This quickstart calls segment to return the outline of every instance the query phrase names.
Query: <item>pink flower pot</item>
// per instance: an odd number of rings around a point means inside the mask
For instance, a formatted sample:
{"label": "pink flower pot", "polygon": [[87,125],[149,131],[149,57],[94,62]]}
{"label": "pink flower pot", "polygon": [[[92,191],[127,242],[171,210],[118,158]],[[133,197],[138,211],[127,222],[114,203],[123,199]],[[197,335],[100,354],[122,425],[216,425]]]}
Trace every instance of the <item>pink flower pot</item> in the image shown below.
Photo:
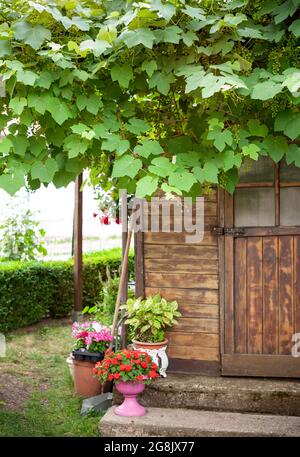
{"label": "pink flower pot", "polygon": [[120,406],[116,407],[115,412],[117,415],[130,417],[135,416],[143,416],[147,413],[144,407],[138,403],[137,399],[137,395],[143,392],[145,388],[144,384],[140,382],[135,382],[131,381],[127,382],[120,381],[122,382],[116,383],[116,389],[124,395],[124,402]]}

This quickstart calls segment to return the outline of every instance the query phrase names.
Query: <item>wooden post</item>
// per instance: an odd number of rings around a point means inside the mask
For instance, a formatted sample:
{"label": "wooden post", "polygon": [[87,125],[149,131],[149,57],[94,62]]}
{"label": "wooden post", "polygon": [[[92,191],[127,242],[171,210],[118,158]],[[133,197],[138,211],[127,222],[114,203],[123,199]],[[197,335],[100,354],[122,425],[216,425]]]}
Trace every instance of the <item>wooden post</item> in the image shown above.
{"label": "wooden post", "polygon": [[75,205],[74,228],[74,293],[74,310],[73,317],[76,321],[80,315],[83,308],[83,281],[82,258],[82,227],[83,223],[82,216],[82,207],[83,203],[81,187],[82,185],[82,174],[77,176],[75,184]]}
{"label": "wooden post", "polygon": [[[124,262],[124,258],[125,254],[128,235],[128,227],[127,204],[127,192],[123,192],[121,200],[122,236],[122,263]],[[126,303],[128,296],[128,267],[126,270],[124,281],[122,285],[121,294],[121,304]],[[127,327],[122,320],[121,331],[121,348],[125,348],[127,344]],[[122,310],[122,318],[124,318],[125,310]]]}

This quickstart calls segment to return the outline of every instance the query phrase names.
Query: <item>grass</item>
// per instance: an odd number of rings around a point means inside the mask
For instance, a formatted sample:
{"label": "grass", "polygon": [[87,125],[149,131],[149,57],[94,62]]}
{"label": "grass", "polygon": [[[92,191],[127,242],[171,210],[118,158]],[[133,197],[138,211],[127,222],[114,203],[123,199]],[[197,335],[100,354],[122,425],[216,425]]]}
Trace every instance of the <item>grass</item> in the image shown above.
{"label": "grass", "polygon": [[72,380],[66,362],[66,358],[71,349],[70,323],[55,321],[51,321],[30,328],[16,331],[8,335],[7,353],[5,358],[0,358],[0,436],[4,437],[30,437],[91,436],[98,436],[98,424],[100,416],[91,414],[85,417],[80,417],[81,399],[73,393]]}

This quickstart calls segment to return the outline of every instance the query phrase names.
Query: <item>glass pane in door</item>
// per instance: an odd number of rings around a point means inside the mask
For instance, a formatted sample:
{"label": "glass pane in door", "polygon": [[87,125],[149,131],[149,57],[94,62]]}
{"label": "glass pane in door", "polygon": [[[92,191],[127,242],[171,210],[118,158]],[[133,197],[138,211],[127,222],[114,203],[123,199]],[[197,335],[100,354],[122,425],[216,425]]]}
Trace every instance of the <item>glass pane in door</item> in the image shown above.
{"label": "glass pane in door", "polygon": [[275,226],[275,193],[274,188],[265,188],[237,188],[235,194],[235,227],[250,227]]}
{"label": "glass pane in door", "polygon": [[246,159],[243,164],[239,170],[240,183],[252,182],[254,183],[265,182],[274,182],[274,162],[270,158],[266,157],[262,157],[256,161],[250,159]]}
{"label": "glass pane in door", "polygon": [[280,189],[280,225],[285,226],[300,226],[300,187],[287,187]]}
{"label": "glass pane in door", "polygon": [[280,162],[280,182],[283,183],[287,183],[300,182],[300,168],[294,165],[287,165],[285,161]]}

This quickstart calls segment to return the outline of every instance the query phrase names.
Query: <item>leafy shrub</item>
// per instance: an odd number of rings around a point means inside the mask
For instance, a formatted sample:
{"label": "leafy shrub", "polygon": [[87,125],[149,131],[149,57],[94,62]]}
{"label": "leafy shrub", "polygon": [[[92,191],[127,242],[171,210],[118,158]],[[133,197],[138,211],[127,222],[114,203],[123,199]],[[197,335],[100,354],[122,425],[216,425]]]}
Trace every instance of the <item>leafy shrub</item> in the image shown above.
{"label": "leafy shrub", "polygon": [[3,231],[0,242],[0,248],[6,260],[24,260],[29,261],[36,260],[40,255],[45,256],[47,253],[43,239],[45,235],[45,231],[41,228],[39,228],[39,222],[36,221],[33,213],[29,210],[22,211],[20,210],[10,217],[8,217],[0,227]]}
{"label": "leafy shrub", "polygon": [[[113,320],[113,316],[119,287],[120,279],[119,271],[112,273],[108,267],[106,273],[106,278],[103,280],[100,274],[99,276],[99,280],[101,284],[99,299],[93,307],[86,306],[82,313],[89,315],[92,315],[94,319],[106,325],[111,325]],[[128,290],[128,298],[133,298],[134,294],[132,290]],[[129,279],[131,279],[130,274],[129,275]]]}
{"label": "leafy shrub", "polygon": [[[0,262],[0,331],[4,332],[37,322],[47,316],[55,318],[68,316],[73,308],[74,293],[73,278],[73,260],[67,261],[35,262]],[[99,274],[104,281],[107,268],[112,272],[118,272],[121,260],[121,249],[113,249],[83,256],[83,295],[84,305],[93,306],[98,299],[102,285],[99,279]],[[129,256],[129,271],[133,273],[133,254]]]}

